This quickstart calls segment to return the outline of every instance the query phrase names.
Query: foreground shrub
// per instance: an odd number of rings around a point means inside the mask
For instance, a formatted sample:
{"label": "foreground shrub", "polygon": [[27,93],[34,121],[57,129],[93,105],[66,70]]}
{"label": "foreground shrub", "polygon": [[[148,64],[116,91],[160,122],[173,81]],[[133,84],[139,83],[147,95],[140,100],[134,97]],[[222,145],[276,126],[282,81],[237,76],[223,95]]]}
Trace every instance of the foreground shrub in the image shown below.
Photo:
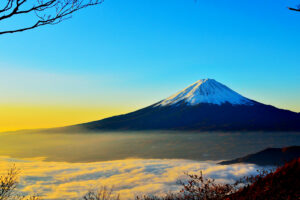
{"label": "foreground shrub", "polygon": [[14,165],[13,167],[8,170],[7,173],[1,176],[0,177],[0,200],[6,200],[13,197],[15,195],[14,193],[18,183],[18,176],[19,172]]}
{"label": "foreground shrub", "polygon": [[113,190],[113,188],[101,187],[101,188],[97,190],[93,190],[89,191],[86,195],[84,195],[83,199],[86,200],[120,200],[120,195],[115,193]]}
{"label": "foreground shrub", "polygon": [[204,177],[202,172],[201,170],[199,174],[190,174],[186,173],[188,180],[186,181],[179,181],[179,182],[182,186],[182,188],[179,193],[171,193],[161,197],[155,196],[147,196],[147,195],[140,197],[136,197],[136,200],[222,200],[230,194],[231,194],[237,190],[237,184],[224,184],[216,183],[214,179],[212,179]]}
{"label": "foreground shrub", "polygon": [[18,176],[20,171],[14,166],[9,169],[6,174],[0,176],[0,200],[39,200],[41,199],[37,196],[32,196],[26,197],[17,193],[16,189],[18,185]]}
{"label": "foreground shrub", "polygon": [[233,193],[236,189],[235,185],[233,184],[222,184],[216,183],[214,179],[206,178],[203,175],[202,171],[201,170],[199,175],[188,174],[186,175],[190,178],[189,179],[186,183],[181,181],[180,183],[181,183],[183,187],[180,192],[183,198],[183,199],[206,200],[220,200],[224,199],[227,195]]}

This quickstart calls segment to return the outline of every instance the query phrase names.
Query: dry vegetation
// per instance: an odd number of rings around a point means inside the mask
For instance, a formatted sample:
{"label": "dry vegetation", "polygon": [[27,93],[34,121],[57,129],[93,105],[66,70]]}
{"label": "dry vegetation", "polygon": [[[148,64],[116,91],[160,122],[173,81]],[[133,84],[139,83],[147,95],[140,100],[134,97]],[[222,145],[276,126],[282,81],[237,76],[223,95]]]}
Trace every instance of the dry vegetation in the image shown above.
{"label": "dry vegetation", "polygon": [[28,196],[30,197],[24,196],[22,195],[17,192],[16,189],[18,185],[18,176],[20,171],[14,166],[12,166],[7,172],[6,174],[0,176],[0,200],[39,200],[41,199],[37,196]]}
{"label": "dry vegetation", "polygon": [[97,190],[92,190],[87,193],[83,198],[83,200],[120,200],[120,195],[115,193],[113,189],[114,188],[108,188],[104,186]]}

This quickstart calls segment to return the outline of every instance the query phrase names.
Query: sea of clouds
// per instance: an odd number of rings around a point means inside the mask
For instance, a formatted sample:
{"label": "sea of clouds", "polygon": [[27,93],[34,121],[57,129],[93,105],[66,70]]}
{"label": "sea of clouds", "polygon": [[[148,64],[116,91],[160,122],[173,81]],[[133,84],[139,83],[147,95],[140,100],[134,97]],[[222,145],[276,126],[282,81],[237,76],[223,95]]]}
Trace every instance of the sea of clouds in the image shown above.
{"label": "sea of clouds", "polygon": [[198,173],[201,169],[206,177],[213,178],[220,182],[232,182],[242,176],[253,174],[257,173],[258,166],[250,164],[219,165],[214,162],[203,162],[187,160],[171,159],[131,159],[101,162],[83,163],[51,162],[46,162],[41,159],[14,159],[6,157],[0,157],[0,173],[4,173],[8,168],[15,164],[20,171],[20,177],[19,190],[26,194],[39,195],[44,199],[80,199],[87,191],[105,186],[113,186],[115,191],[120,194],[121,199],[134,199],[135,195],[150,194],[159,195],[168,192],[179,190],[178,180],[184,180],[185,176],[183,172]]}

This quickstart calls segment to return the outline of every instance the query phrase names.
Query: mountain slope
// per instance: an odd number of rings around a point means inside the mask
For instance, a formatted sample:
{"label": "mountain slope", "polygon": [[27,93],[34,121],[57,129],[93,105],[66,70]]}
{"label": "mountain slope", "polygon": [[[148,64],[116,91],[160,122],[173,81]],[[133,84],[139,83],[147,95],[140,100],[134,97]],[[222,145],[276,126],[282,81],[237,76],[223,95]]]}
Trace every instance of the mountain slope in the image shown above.
{"label": "mountain slope", "polygon": [[218,130],[222,131],[245,130],[258,131],[256,130],[269,131],[296,131],[300,130],[300,114],[276,108],[272,106],[262,104],[244,97],[230,89],[224,85],[212,79],[202,79],[174,95],[148,107],[123,115],[108,118],[101,120],[73,126],[66,129],[79,128],[83,128],[89,130],[199,130],[203,131]]}
{"label": "mountain slope", "polygon": [[261,176],[255,177],[256,181],[250,185],[242,188],[238,191],[228,196],[227,200],[267,200],[265,199],[272,200],[299,200],[300,195],[300,191],[299,187],[300,183],[300,157],[288,163],[281,167],[277,168],[274,172],[270,173],[265,176]]}

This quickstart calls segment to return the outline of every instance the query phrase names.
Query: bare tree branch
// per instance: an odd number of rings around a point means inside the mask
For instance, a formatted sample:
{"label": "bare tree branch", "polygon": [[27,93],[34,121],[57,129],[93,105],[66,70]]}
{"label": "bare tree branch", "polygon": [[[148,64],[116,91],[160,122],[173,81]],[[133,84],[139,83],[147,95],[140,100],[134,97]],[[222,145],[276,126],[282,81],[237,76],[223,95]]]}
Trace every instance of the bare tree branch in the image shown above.
{"label": "bare tree branch", "polygon": [[297,7],[299,8],[294,8],[288,7],[289,10],[296,11],[300,12],[300,7],[299,9],[300,6]]}
{"label": "bare tree branch", "polygon": [[18,176],[19,170],[14,166],[10,169],[9,169],[5,175],[0,176],[0,200],[8,200],[12,197],[13,193],[16,188],[18,184]]}
{"label": "bare tree branch", "polygon": [[87,7],[96,5],[100,4],[104,2],[104,0],[6,0],[7,2],[3,5],[0,4],[0,22],[4,20],[12,18],[19,15],[24,16],[34,14],[35,18],[35,24],[11,30],[6,30],[0,31],[0,35],[3,34],[20,32],[36,28],[40,26],[48,25],[54,25],[59,23],[67,19],[71,18],[72,14],[77,11]]}

